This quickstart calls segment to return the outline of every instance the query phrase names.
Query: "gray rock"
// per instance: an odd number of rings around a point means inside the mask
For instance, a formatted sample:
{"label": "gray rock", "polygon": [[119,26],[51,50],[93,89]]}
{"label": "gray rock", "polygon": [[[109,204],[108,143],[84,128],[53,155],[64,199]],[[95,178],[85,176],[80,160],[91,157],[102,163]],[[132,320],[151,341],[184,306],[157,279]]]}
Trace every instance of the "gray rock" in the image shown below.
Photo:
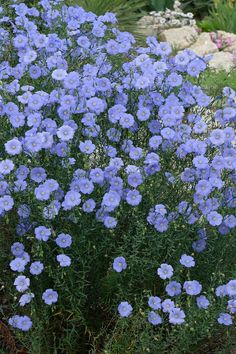
{"label": "gray rock", "polygon": [[229,46],[227,46],[224,50],[224,52],[236,53],[236,42],[233,42],[233,44]]}
{"label": "gray rock", "polygon": [[155,24],[155,20],[154,16],[144,16],[137,22],[137,26],[139,30],[139,32],[146,36],[157,36],[158,30],[157,26]]}
{"label": "gray rock", "polygon": [[194,52],[200,56],[204,56],[210,54],[218,52],[218,49],[215,43],[212,42],[211,38],[209,33],[201,33],[198,38],[197,40],[189,49],[193,50]]}
{"label": "gray rock", "polygon": [[224,70],[228,72],[234,68],[235,66],[234,58],[232,53],[226,52],[220,51],[222,52],[215,53],[209,63],[209,67],[212,69],[213,69],[217,70],[215,71]]}
{"label": "gray rock", "polygon": [[175,49],[179,50],[187,48],[196,41],[198,37],[198,33],[196,29],[194,27],[188,26],[182,26],[184,27],[164,30],[159,36],[160,40],[165,42],[169,42]]}

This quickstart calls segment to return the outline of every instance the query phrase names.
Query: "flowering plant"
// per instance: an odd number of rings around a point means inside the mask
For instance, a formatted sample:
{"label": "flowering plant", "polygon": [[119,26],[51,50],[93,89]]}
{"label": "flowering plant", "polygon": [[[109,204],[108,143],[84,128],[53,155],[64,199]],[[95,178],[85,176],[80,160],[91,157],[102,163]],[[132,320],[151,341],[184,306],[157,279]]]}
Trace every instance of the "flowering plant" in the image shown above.
{"label": "flowering plant", "polygon": [[216,32],[212,32],[210,33],[211,37],[211,40],[216,44],[218,49],[221,50],[223,50],[228,47],[232,46],[235,42],[233,38],[231,37],[230,36],[225,38],[226,37],[222,35],[218,35],[218,33]]}
{"label": "flowering plant", "polygon": [[[235,206],[235,134],[233,128],[236,117],[236,92],[226,87],[221,96],[211,97],[197,84],[201,74],[207,67],[206,61],[189,50],[172,56],[170,44],[157,42],[156,38],[149,37],[145,48],[136,47],[134,37],[129,33],[120,31],[115,27],[116,19],[111,12],[99,17],[78,7],[66,6],[58,0],[40,0],[38,8],[15,3],[8,10],[1,8],[0,57],[0,75],[1,85],[0,108],[1,125],[0,176],[0,211],[2,238],[11,241],[9,265],[13,275],[13,286],[8,290],[19,303],[19,308],[9,318],[10,325],[25,332],[46,326],[50,335],[55,326],[70,328],[71,334],[79,325],[86,329],[100,312],[111,318],[117,309],[120,316],[140,321],[138,309],[142,304],[140,316],[154,325],[168,326],[186,324],[196,320],[187,313],[195,306],[202,310],[210,308],[213,323],[231,324],[235,312],[236,280],[231,268],[217,270],[218,264],[214,257],[224,246],[230,255],[236,248],[232,238],[236,222],[233,210]],[[209,269],[215,269],[216,277],[204,278],[206,263],[202,254],[208,254]],[[208,293],[209,285],[216,288],[216,296],[221,300],[216,304],[214,292]],[[74,350],[69,339],[70,353]],[[226,259],[221,254],[220,263]],[[116,318],[118,324],[124,321]]]}

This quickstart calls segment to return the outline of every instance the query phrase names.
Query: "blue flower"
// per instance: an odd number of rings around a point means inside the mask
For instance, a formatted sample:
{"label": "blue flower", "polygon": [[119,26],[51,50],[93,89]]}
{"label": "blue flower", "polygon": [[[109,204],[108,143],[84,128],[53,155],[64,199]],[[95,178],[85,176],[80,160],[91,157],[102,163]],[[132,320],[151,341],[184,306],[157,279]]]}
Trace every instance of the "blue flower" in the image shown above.
{"label": "blue flower", "polygon": [[45,227],[46,226],[40,226],[36,228],[35,227],[35,231],[34,229],[36,239],[40,240],[41,241],[47,241],[51,235],[51,231],[50,229]]}
{"label": "blue flower", "polygon": [[76,206],[80,205],[81,201],[81,197],[80,193],[79,193],[75,191],[71,191],[67,192],[64,198],[62,205],[63,206],[65,210],[69,210]]}
{"label": "blue flower", "polygon": [[175,281],[170,281],[172,282],[168,283],[165,289],[168,295],[172,297],[181,294],[181,284]]}
{"label": "blue flower", "polygon": [[184,311],[179,308],[176,308],[172,309],[169,313],[169,321],[170,323],[175,325],[176,324],[181,324],[185,322],[185,315]]}
{"label": "blue flower", "polygon": [[89,140],[84,141],[86,142],[80,142],[79,147],[82,153],[88,154],[88,155],[93,153],[95,149],[95,145]]}
{"label": "blue flower", "polygon": [[14,168],[15,165],[14,164],[12,160],[7,159],[5,160],[0,161],[0,174],[5,175],[9,174]]}
{"label": "blue flower", "polygon": [[187,268],[190,268],[195,266],[195,261],[193,257],[191,256],[189,256],[185,254],[183,254],[180,259],[180,263]]}
{"label": "blue flower", "polygon": [[218,226],[222,223],[223,219],[223,217],[219,213],[215,211],[211,211],[211,212],[207,214],[207,219],[210,224],[210,225],[214,226]]}
{"label": "blue flower", "polygon": [[25,270],[26,263],[25,260],[19,257],[16,257],[15,259],[10,262],[10,267],[13,271],[22,272]]}
{"label": "blue flower", "polygon": [[159,297],[155,296],[150,296],[148,300],[148,304],[152,309],[157,310],[161,308],[161,299]]}
{"label": "blue flower", "polygon": [[61,267],[67,267],[71,265],[71,258],[68,256],[64,254],[59,254],[61,255],[57,255],[57,258],[56,256],[58,262],[59,262]]}
{"label": "blue flower", "polygon": [[124,301],[120,303],[118,307],[118,311],[121,317],[127,317],[132,313],[133,309],[131,305],[126,301]]}
{"label": "blue flower", "polygon": [[67,75],[67,74],[66,70],[62,69],[57,69],[53,71],[52,74],[52,78],[55,80],[60,81],[64,80]]}
{"label": "blue flower", "polygon": [[64,84],[65,88],[70,89],[76,89],[79,85],[80,79],[80,75],[76,72],[70,72],[69,74],[65,76],[64,80]]}
{"label": "blue flower", "polygon": [[15,280],[14,283],[14,284],[16,288],[17,291],[22,292],[26,291],[29,288],[30,284],[30,279],[23,275],[18,276]]}
{"label": "blue flower", "polygon": [[32,320],[27,316],[21,316],[17,328],[23,331],[28,331],[32,326]]}
{"label": "blue flower", "polygon": [[157,273],[161,279],[170,279],[172,277],[173,273],[173,269],[171,265],[164,263],[157,269]]}
{"label": "blue flower", "polygon": [[150,311],[148,315],[148,321],[153,325],[157,325],[162,324],[163,320],[162,319],[158,314],[153,311]]}
{"label": "blue flower", "polygon": [[221,313],[218,318],[217,320],[219,324],[225,325],[228,326],[232,325],[233,323],[231,315],[230,315],[226,313]]}
{"label": "blue flower", "polygon": [[173,301],[169,299],[167,299],[163,301],[162,304],[162,310],[165,314],[166,312],[169,313],[175,308],[175,305]]}
{"label": "blue flower", "polygon": [[120,273],[121,272],[127,268],[127,264],[125,258],[122,256],[118,257],[117,256],[114,260],[113,264],[113,268],[115,271]]}
{"label": "blue flower", "polygon": [[9,211],[13,208],[14,202],[13,198],[10,196],[6,195],[2,197],[0,197],[0,210]]}
{"label": "blue flower", "polygon": [[58,129],[57,134],[58,138],[60,138],[60,140],[64,141],[68,141],[72,139],[74,135],[74,128],[73,130],[70,126],[66,125],[64,125]]}
{"label": "blue flower", "polygon": [[120,196],[116,191],[111,191],[109,192],[104,195],[102,204],[106,206],[110,207],[110,206],[115,208],[116,207],[120,204],[121,197]]}
{"label": "blue flower", "polygon": [[201,284],[198,281],[194,280],[192,281],[185,281],[183,287],[188,295],[197,295],[201,292],[202,288]]}
{"label": "blue flower", "polygon": [[30,178],[34,181],[39,183],[44,181],[46,179],[47,175],[45,169],[41,167],[34,167],[36,168],[32,168],[30,174]]}
{"label": "blue flower", "polygon": [[111,229],[115,228],[117,224],[117,220],[113,217],[109,216],[105,216],[104,219],[104,226],[107,228]]}
{"label": "blue flower", "polygon": [[22,151],[22,145],[20,141],[16,138],[15,138],[11,140],[10,140],[6,143],[4,145],[7,153],[11,155],[17,155],[21,153]]}
{"label": "blue flower", "polygon": [[128,204],[132,206],[136,206],[139,205],[142,199],[142,197],[138,190],[129,190],[127,193],[126,200]]}
{"label": "blue flower", "polygon": [[134,124],[134,119],[132,115],[127,113],[122,113],[122,114],[119,119],[119,124],[120,124],[122,128],[129,128],[133,126]]}
{"label": "blue flower", "polygon": [[236,296],[236,279],[232,280],[231,280],[226,284],[225,289],[226,293],[230,296]]}
{"label": "blue flower", "polygon": [[45,304],[49,305],[53,305],[52,304],[57,302],[58,300],[58,293],[55,291],[51,289],[47,289],[42,295],[42,298],[45,303]]}
{"label": "blue flower", "polygon": [[34,298],[34,294],[32,293],[26,293],[28,294],[24,294],[20,297],[19,302],[20,306],[24,306],[29,303],[30,303],[33,298]]}
{"label": "blue flower", "polygon": [[48,188],[48,187],[43,184],[41,185],[38,186],[40,187],[36,187],[35,190],[35,196],[38,200],[42,201],[47,200],[50,198],[50,192]]}
{"label": "blue flower", "polygon": [[68,234],[60,233],[62,234],[59,234],[55,240],[56,243],[59,247],[63,248],[67,248],[71,246],[72,242],[72,237]]}
{"label": "blue flower", "polygon": [[208,299],[203,295],[202,295],[200,297],[199,295],[196,299],[197,305],[200,309],[207,309],[210,303]]}
{"label": "blue flower", "polygon": [[19,242],[16,242],[12,244],[11,249],[12,254],[17,257],[21,257],[24,252],[24,244]]}
{"label": "blue flower", "polygon": [[44,266],[40,261],[36,261],[32,263],[30,267],[30,273],[33,275],[37,275],[41,274],[42,270],[43,272]]}

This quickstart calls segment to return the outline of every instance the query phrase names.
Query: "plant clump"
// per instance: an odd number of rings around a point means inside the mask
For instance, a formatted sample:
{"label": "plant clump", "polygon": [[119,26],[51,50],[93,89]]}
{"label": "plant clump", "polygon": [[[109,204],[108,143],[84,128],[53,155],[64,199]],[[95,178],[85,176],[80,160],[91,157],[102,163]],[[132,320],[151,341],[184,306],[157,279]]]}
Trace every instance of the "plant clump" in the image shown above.
{"label": "plant clump", "polygon": [[[229,247],[229,254],[234,249],[232,239],[236,224],[235,209],[235,146],[236,92],[228,87],[224,88],[223,93],[215,97],[209,96],[199,84],[200,75],[207,69],[207,61],[188,49],[174,56],[168,43],[160,42],[154,37],[147,37],[145,48],[136,46],[134,36],[127,32],[120,32],[116,27],[116,16],[110,12],[99,17],[77,6],[66,6],[60,1],[40,0],[37,8],[29,7],[22,3],[12,5],[7,9],[1,8],[0,57],[1,94],[0,99],[0,214],[2,229],[1,238],[8,237],[11,243],[8,251],[9,293],[16,301],[8,317],[9,325],[25,333],[38,327],[39,309],[50,317],[40,318],[39,323],[56,325],[56,316],[74,317],[87,328],[91,314],[87,311],[91,304],[93,316],[103,313],[103,321],[115,316],[115,322],[144,315],[146,325],[161,326],[167,329],[188,323],[199,312],[206,310],[211,314],[209,321],[228,326],[232,324],[236,308],[236,280],[233,271],[226,267],[228,259],[225,255],[215,256],[225,247]],[[205,278],[206,264],[202,255],[207,252],[210,272],[209,278]],[[86,298],[94,301],[86,307]],[[60,331],[62,326],[58,319]]]}

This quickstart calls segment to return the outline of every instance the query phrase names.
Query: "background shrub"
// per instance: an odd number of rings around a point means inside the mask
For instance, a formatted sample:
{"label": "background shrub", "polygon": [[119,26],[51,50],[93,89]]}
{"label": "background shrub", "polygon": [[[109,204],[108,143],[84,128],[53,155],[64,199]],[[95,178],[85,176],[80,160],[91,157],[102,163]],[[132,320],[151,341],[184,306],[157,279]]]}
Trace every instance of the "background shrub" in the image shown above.
{"label": "background shrub", "polygon": [[[184,12],[192,12],[194,15],[194,17],[199,19],[202,18],[209,13],[210,8],[213,3],[214,0],[208,0],[210,1],[202,0],[182,0],[181,3],[181,8],[182,8]],[[164,11],[166,8],[173,9],[174,0],[150,0],[150,6],[152,10],[159,11]]]}
{"label": "background shrub", "polygon": [[210,8],[209,15],[210,16],[205,17],[198,25],[205,31],[210,31],[221,30],[232,33],[236,33],[236,2],[230,2],[226,0],[221,0],[223,1],[218,1],[214,3],[214,5]]}

